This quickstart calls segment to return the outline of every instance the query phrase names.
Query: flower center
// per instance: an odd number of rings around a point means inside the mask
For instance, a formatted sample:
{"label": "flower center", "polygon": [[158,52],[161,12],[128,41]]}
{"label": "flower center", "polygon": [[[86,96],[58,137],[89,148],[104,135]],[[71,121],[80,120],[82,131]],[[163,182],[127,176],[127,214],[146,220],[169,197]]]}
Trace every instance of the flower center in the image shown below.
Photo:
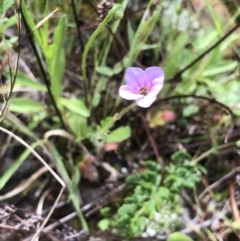
{"label": "flower center", "polygon": [[145,97],[148,93],[148,89],[146,87],[142,87],[140,90],[140,94],[144,95]]}

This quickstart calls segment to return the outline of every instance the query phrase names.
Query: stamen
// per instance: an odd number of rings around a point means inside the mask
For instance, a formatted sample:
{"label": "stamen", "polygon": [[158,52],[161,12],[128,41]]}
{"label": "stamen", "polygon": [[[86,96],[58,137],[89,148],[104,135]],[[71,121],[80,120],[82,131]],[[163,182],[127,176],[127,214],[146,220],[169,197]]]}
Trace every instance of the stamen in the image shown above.
{"label": "stamen", "polygon": [[144,95],[145,97],[148,93],[148,89],[144,87],[143,86],[140,90],[140,94]]}

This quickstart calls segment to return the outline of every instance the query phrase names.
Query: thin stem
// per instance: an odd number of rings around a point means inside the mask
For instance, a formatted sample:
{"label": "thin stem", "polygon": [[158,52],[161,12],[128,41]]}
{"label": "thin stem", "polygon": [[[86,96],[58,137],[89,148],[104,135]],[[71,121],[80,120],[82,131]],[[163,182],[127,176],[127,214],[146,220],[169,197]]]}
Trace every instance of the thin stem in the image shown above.
{"label": "thin stem", "polygon": [[129,111],[136,106],[136,103],[132,103],[132,104],[128,106],[119,113],[116,113],[112,119],[107,125],[98,132],[96,136],[106,133],[114,124],[116,121],[121,119],[121,117]]}
{"label": "thin stem", "polygon": [[[83,51],[84,47],[84,45],[81,32],[80,30],[80,26],[77,13],[75,1],[73,0],[71,0],[71,4],[72,6],[74,19],[76,26],[77,30],[77,34],[80,46],[82,51]],[[82,2],[81,0],[78,4],[81,6]]]}
{"label": "thin stem", "polygon": [[193,160],[192,161],[192,162],[197,163],[204,159],[205,158],[206,158],[212,154],[214,154],[216,151],[223,150],[223,149],[231,147],[236,146],[236,142],[231,142],[229,143],[228,143],[221,145],[217,147],[213,147],[207,151],[205,152],[201,155]]}
{"label": "thin stem", "polygon": [[[11,61],[12,63],[10,51],[6,46],[6,52],[7,50],[10,52],[7,52],[8,56],[8,62],[10,77],[11,81],[9,93],[8,93],[5,101],[5,96],[3,95],[4,100],[3,104],[3,108],[0,111],[0,124],[4,119],[8,110],[9,102],[15,85],[17,76],[20,53],[17,53],[16,61],[15,62],[14,74],[13,76],[12,70]],[[18,33],[18,46],[20,45],[21,39],[21,18],[19,13],[14,13],[16,14]],[[2,84],[2,74],[1,72],[0,81]]]}
{"label": "thin stem", "polygon": [[152,105],[156,105],[160,103],[160,102],[167,101],[172,99],[185,98],[191,98],[202,99],[210,102],[211,103],[216,104],[225,109],[231,116],[231,125],[228,130],[227,134],[225,138],[224,143],[227,143],[233,129],[235,124],[235,116],[233,112],[229,107],[222,103],[212,98],[206,97],[207,96],[190,95],[175,95],[177,96],[172,96],[160,99],[159,99]]}
{"label": "thin stem", "polygon": [[205,51],[195,59],[183,69],[176,73],[171,79],[170,79],[166,81],[171,81],[176,80],[187,70],[190,68],[199,61],[207,54],[209,53],[221,43],[227,38],[235,31],[239,28],[239,24],[237,24],[231,29],[221,38],[214,44],[211,46]]}
{"label": "thin stem", "polygon": [[114,116],[114,123],[116,120],[120,120],[123,115],[125,114],[137,105],[136,103],[132,103],[132,104],[128,106],[119,113],[116,113]]}
{"label": "thin stem", "polygon": [[[161,171],[162,177],[164,177],[165,170],[165,166],[163,161],[161,157],[160,156],[157,146],[157,145],[149,129],[149,127],[147,123],[146,119],[142,113],[141,112],[140,116],[142,120],[143,126],[148,136],[148,138],[150,142],[155,155],[157,161],[161,166]],[[161,179],[163,180],[163,178]]]}
{"label": "thin stem", "polygon": [[28,24],[25,16],[22,9],[22,5],[20,3],[20,11],[24,25],[26,29],[27,34],[29,41],[37,60],[42,76],[42,78],[44,82],[46,87],[47,87],[47,91],[48,93],[54,108],[62,126],[65,129],[67,129],[67,127],[64,121],[61,113],[58,107],[55,99],[51,89],[51,84],[48,78],[44,68],[43,64],[36,48],[32,34],[32,30],[30,28]]}
{"label": "thin stem", "polygon": [[115,4],[111,10],[110,10],[105,18],[91,36],[88,41],[84,49],[82,60],[82,66],[81,64],[83,80],[84,88],[84,96],[86,104],[87,106],[89,102],[88,103],[87,86],[87,81],[88,83],[88,87],[90,87],[90,91],[91,89],[91,80],[88,82],[87,78],[87,68],[86,70],[87,64],[87,56],[90,49],[93,43],[96,38],[104,28],[113,18],[113,17],[116,13],[118,11],[122,8],[120,4]]}

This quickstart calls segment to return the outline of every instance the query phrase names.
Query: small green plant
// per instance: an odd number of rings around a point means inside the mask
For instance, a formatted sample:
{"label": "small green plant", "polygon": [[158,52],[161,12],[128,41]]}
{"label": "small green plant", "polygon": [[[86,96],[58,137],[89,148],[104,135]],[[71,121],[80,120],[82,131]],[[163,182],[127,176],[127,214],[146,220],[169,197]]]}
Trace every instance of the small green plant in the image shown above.
{"label": "small green plant", "polygon": [[103,230],[110,228],[119,235],[130,237],[142,236],[143,237],[151,237],[163,234],[167,230],[175,231],[181,226],[181,215],[182,211],[181,198],[181,190],[186,189],[194,189],[200,180],[200,173],[205,170],[200,166],[190,161],[191,157],[186,151],[179,151],[172,155],[170,164],[166,168],[165,176],[163,179],[161,172],[161,166],[157,163],[153,161],[146,161],[145,168],[142,172],[127,177],[126,181],[133,190],[133,193],[124,199],[124,203],[117,211],[117,213],[112,216],[112,211],[109,207],[102,209],[101,213],[105,218],[99,222],[99,227]]}

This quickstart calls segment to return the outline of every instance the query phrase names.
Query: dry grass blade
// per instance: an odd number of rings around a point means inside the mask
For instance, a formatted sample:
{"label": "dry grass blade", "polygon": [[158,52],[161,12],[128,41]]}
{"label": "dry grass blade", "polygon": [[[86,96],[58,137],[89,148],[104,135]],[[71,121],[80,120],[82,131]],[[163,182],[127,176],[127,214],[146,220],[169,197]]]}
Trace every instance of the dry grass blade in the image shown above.
{"label": "dry grass blade", "polygon": [[62,180],[53,170],[43,159],[36,151],[23,140],[19,137],[17,136],[13,133],[9,131],[2,127],[0,127],[0,129],[1,131],[6,133],[11,136],[15,139],[20,143],[30,150],[35,157],[44,165],[44,169],[48,170],[56,179],[61,185],[62,187],[61,191],[60,191],[58,196],[55,201],[53,206],[50,211],[45,220],[42,224],[41,226],[32,238],[31,240],[34,241],[38,237],[44,226],[45,226],[54,210],[64,190],[66,186],[64,182]]}
{"label": "dry grass blade", "polygon": [[[58,196],[55,201],[54,204],[46,218],[38,230],[31,239],[31,241],[35,241],[36,239],[39,235],[48,221],[54,210],[61,197],[63,192],[65,188],[63,186],[61,190],[62,191],[60,191]],[[28,240],[23,240],[26,241]]]}
{"label": "dry grass blade", "polygon": [[[8,93],[6,99],[3,94],[4,103],[0,111],[0,124],[3,120],[7,112],[10,98],[13,91],[17,75],[19,61],[20,55],[18,52],[16,59],[13,74],[12,71],[11,63],[12,61],[11,50],[9,50],[9,48],[7,44],[4,45],[7,57],[8,66],[11,78],[10,85],[10,89]],[[21,23],[21,20],[20,15],[15,12],[16,17],[17,21],[18,33],[18,40],[20,44]],[[2,77],[0,80],[0,81],[3,86],[2,79]],[[1,69],[1,73],[3,70],[4,69]]]}
{"label": "dry grass blade", "polygon": [[0,129],[1,131],[6,133],[11,136],[20,143],[30,150],[35,157],[45,166],[46,166],[48,170],[55,178],[61,185],[61,186],[65,188],[66,186],[64,182],[62,180],[53,170],[43,159],[35,150],[22,139],[10,131],[9,131],[6,129],[2,127],[0,127]]}
{"label": "dry grass blade", "polygon": [[48,171],[48,168],[45,166],[44,166],[36,172],[26,181],[15,188],[11,191],[4,195],[0,196],[0,201],[3,201],[12,197],[22,192],[28,188],[37,178],[47,171]]}
{"label": "dry grass blade", "polygon": [[33,28],[31,33],[30,34],[39,28],[47,21],[53,16],[53,14],[57,12],[58,10],[58,8],[56,9],[42,20],[34,27],[36,28]]}
{"label": "dry grass blade", "polygon": [[44,139],[47,140],[52,136],[61,136],[66,138],[70,140],[71,141],[75,140],[74,139],[74,136],[73,136],[66,131],[62,129],[58,129],[54,130],[48,131],[44,134]]}

